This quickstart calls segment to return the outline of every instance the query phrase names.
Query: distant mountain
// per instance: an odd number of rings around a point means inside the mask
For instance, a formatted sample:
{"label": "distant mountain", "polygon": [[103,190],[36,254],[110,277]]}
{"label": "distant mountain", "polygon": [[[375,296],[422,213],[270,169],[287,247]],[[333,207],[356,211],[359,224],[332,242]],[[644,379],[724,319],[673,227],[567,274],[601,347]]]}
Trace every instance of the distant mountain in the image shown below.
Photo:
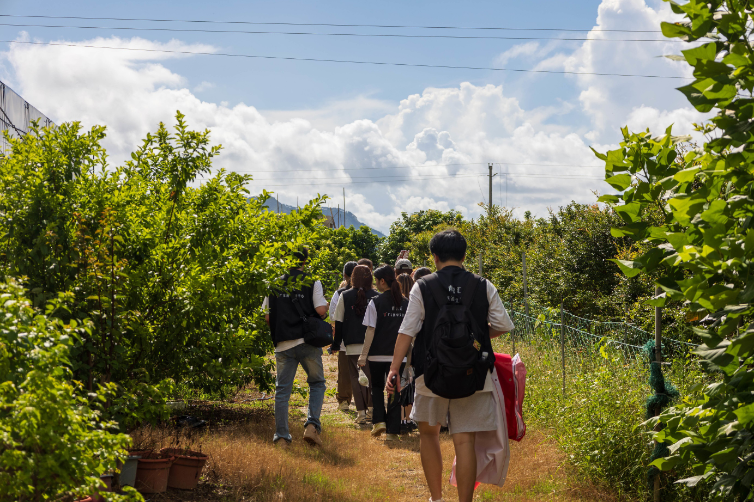
{"label": "distant mountain", "polygon": [[[385,235],[377,230],[372,228],[365,224],[359,221],[355,215],[349,211],[344,212],[342,208],[337,207],[333,208],[327,206],[323,206],[322,209],[323,214],[328,218],[332,217],[337,226],[351,226],[358,228],[365,226],[369,227],[372,232],[379,237],[385,237]],[[287,214],[296,209],[296,207],[279,202],[279,211]],[[264,205],[272,211],[278,211],[278,202],[274,199],[270,198]]]}

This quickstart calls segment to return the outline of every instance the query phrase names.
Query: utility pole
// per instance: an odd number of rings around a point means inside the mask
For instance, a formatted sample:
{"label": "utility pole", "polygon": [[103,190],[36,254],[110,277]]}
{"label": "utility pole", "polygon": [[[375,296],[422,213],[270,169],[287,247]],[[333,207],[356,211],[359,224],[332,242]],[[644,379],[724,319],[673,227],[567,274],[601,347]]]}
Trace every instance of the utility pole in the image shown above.
{"label": "utility pole", "polygon": [[343,191],[344,209],[344,228],[347,228],[346,223],[346,202],[345,193],[345,189],[343,186]]}
{"label": "utility pole", "polygon": [[277,211],[278,215],[280,213],[279,196],[280,195],[276,194],[277,206]]}
{"label": "utility pole", "polygon": [[489,173],[489,187],[488,210],[488,217],[492,217],[492,203],[493,181],[493,163],[488,163]]}

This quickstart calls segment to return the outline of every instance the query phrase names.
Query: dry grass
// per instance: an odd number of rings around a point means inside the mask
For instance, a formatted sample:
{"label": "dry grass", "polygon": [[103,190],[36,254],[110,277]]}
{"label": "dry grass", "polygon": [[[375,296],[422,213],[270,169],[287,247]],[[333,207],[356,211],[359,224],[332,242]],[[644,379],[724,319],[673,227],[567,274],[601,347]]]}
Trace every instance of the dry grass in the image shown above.
{"label": "dry grass", "polygon": [[[196,492],[170,491],[166,494],[149,497],[155,501],[280,501],[303,502],[328,501],[385,501],[428,500],[428,495],[420,462],[418,437],[411,434],[395,445],[370,437],[368,429],[353,425],[351,416],[338,412],[334,398],[327,396],[323,420],[323,448],[312,448],[302,442],[305,402],[297,401],[291,409],[291,432],[295,440],[288,450],[279,450],[271,444],[274,428],[271,402],[248,405],[229,404],[212,408],[193,408],[189,413],[213,419],[210,427],[192,437],[180,436],[181,445],[201,450],[210,456],[203,482]],[[530,432],[522,443],[512,443],[512,458],[507,482],[503,488],[480,486],[476,500],[535,501],[573,501],[612,500],[609,493],[575,479],[564,466],[563,454],[540,432]],[[168,429],[142,429],[134,434],[134,441],[157,448],[176,442],[175,433]],[[455,489],[447,483],[454,454],[451,437],[442,434],[441,440],[446,472],[445,501],[457,501]],[[334,377],[334,359],[327,359],[325,364],[329,389]]]}

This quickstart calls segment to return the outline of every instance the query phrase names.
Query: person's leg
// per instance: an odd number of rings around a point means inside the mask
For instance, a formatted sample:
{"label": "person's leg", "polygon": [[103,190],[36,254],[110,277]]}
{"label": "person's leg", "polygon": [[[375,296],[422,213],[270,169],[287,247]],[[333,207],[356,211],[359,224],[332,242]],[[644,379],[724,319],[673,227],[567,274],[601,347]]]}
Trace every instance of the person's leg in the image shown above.
{"label": "person's leg", "polygon": [[273,441],[276,441],[282,438],[288,441],[292,441],[288,426],[288,417],[289,401],[298,364],[298,361],[294,353],[295,347],[286,351],[275,353],[276,361],[276,371],[275,418],[276,430]]}
{"label": "person's leg", "polygon": [[440,500],[442,497],[442,455],[439,438],[440,424],[430,426],[428,422],[419,422],[420,444],[420,455],[423,469],[432,500]]}
{"label": "person's leg", "polygon": [[358,411],[366,411],[367,403],[365,396],[361,389],[363,388],[358,381],[358,356],[347,356],[349,372],[355,406]]}
{"label": "person's leg", "polygon": [[307,375],[307,381],[310,390],[309,395],[308,417],[304,427],[310,424],[314,424],[318,432],[321,432],[321,425],[320,418],[326,387],[325,378],[322,360],[322,349],[307,344],[303,344],[296,347],[299,351],[299,359],[303,368]]}
{"label": "person's leg", "polygon": [[353,393],[349,374],[348,361],[345,351],[339,351],[337,355],[338,361],[337,399],[338,403],[341,404],[345,403],[350,405]]}
{"label": "person's leg", "polygon": [[452,435],[456,456],[456,474],[459,502],[471,502],[473,498],[477,472],[477,462],[475,448],[475,432],[466,432],[462,433],[457,433]]}
{"label": "person's leg", "polygon": [[363,369],[366,376],[369,382],[368,387],[361,387],[365,393],[365,397],[366,405],[368,409],[373,409],[372,390],[372,380],[371,373],[368,363]]}
{"label": "person's leg", "polygon": [[[386,432],[389,434],[400,434],[401,424],[401,415],[402,407],[400,402],[401,396],[398,395],[394,397],[397,401],[391,405],[389,403],[386,419]],[[386,372],[389,372],[390,364],[392,363],[384,363],[386,366]],[[405,365],[402,365],[399,374],[401,374]],[[375,401],[375,414],[377,404]],[[373,394],[376,398],[376,394]]]}
{"label": "person's leg", "polygon": [[381,362],[368,361],[367,365],[370,369],[372,388],[372,400],[374,407],[372,421],[373,425],[382,422],[386,422],[386,411],[384,401],[384,395],[385,381],[390,364]]}

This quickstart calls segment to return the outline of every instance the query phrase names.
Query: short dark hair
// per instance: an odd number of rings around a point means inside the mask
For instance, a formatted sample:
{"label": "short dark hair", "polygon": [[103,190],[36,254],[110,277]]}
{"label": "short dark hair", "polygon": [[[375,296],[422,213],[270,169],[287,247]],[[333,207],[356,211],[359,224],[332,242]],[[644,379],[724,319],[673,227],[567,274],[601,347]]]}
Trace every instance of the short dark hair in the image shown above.
{"label": "short dark hair", "polygon": [[373,268],[373,263],[370,259],[366,258],[362,258],[357,261],[358,265],[362,265],[367,266],[370,270],[370,272]]}
{"label": "short dark hair", "polygon": [[354,269],[358,264],[354,261],[348,261],[344,266],[343,271],[343,275],[347,277],[351,276]]}
{"label": "short dark hair", "polygon": [[420,267],[414,272],[413,277],[414,281],[415,281],[423,277],[431,274],[433,272],[427,267]]}
{"label": "short dark hair", "polygon": [[448,229],[435,234],[430,241],[429,245],[431,253],[437,255],[440,262],[446,262],[451,260],[456,261],[460,261],[464,259],[467,247],[467,242],[461,233],[455,229]]}
{"label": "short dark hair", "polygon": [[309,255],[309,252],[307,247],[302,247],[301,249],[292,253],[294,258],[298,261],[298,266],[302,266],[308,259]]}

